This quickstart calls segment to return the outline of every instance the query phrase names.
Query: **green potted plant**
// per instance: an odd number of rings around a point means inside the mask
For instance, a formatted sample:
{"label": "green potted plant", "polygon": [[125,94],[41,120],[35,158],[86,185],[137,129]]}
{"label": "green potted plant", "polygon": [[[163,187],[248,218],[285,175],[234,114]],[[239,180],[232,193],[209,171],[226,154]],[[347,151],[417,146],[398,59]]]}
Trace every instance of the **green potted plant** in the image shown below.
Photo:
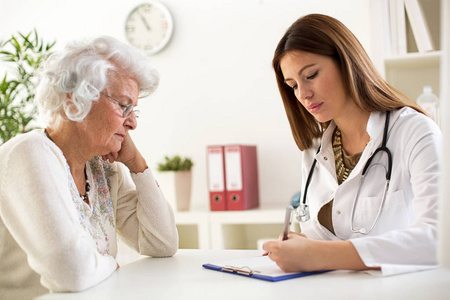
{"label": "green potted plant", "polygon": [[33,102],[37,83],[37,73],[41,65],[50,54],[55,42],[51,43],[45,43],[39,36],[36,30],[25,35],[21,33],[12,36],[8,40],[0,42],[0,60],[5,63],[8,70],[12,70],[12,76],[6,72],[0,78],[0,145],[18,134],[27,132],[37,127],[35,121],[36,114],[36,108]]}
{"label": "green potted plant", "polygon": [[159,173],[158,179],[161,188],[167,200],[172,206],[174,210],[183,211],[189,210],[191,198],[192,174],[191,170],[193,166],[193,163],[191,159],[186,157],[181,157],[176,155],[172,157],[166,156],[163,162],[159,163],[157,169]]}

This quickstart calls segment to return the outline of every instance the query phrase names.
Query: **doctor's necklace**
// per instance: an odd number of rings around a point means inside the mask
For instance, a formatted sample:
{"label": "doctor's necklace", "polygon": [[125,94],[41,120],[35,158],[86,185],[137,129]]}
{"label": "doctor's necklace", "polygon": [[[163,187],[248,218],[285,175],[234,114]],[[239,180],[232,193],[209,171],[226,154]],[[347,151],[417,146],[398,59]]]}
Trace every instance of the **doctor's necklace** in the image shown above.
{"label": "doctor's necklace", "polygon": [[351,155],[347,155],[344,151],[342,146],[341,133],[340,128],[336,127],[333,137],[332,147],[334,152],[335,162],[336,175],[338,180],[339,185],[343,183],[347,178],[358,162],[360,158],[362,153],[358,153]]}

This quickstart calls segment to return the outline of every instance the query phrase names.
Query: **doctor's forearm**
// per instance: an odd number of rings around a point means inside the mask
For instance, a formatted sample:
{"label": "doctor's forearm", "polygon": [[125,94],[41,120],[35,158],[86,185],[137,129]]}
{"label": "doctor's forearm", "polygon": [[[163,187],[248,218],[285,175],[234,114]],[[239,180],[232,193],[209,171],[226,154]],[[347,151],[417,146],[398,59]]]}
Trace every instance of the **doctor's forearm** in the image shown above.
{"label": "doctor's forearm", "polygon": [[315,248],[317,249],[317,257],[321,264],[320,269],[335,270],[339,269],[350,270],[376,270],[380,268],[375,268],[367,267],[359,255],[356,249],[350,241],[314,241],[316,244]]}

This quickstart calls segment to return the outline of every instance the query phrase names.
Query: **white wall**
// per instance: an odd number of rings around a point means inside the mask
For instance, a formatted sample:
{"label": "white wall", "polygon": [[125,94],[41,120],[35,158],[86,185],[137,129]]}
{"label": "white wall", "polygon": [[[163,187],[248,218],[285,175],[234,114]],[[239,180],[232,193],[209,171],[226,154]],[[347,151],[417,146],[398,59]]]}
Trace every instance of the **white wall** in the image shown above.
{"label": "white wall", "polygon": [[[258,152],[261,203],[286,203],[294,193],[299,190],[301,155],[293,140],[271,68],[271,59],[277,43],[289,25],[302,15],[313,12],[324,13],[338,18],[352,30],[371,55],[370,20],[369,0],[282,0],[159,0],[167,5],[173,15],[175,26],[173,38],[166,49],[151,58],[161,74],[161,85],[155,95],[140,102],[141,116],[138,129],[133,133],[134,139],[153,168],[166,155],[178,154],[192,157],[195,164],[193,171],[193,208],[209,209],[208,199],[205,150],[207,145],[230,143],[257,144]],[[124,23],[128,13],[144,0],[112,1],[102,0],[91,1],[30,0],[0,0],[0,41],[19,31],[28,32],[34,28],[47,40],[55,39],[60,46],[66,41],[86,36],[110,35],[124,41]]]}

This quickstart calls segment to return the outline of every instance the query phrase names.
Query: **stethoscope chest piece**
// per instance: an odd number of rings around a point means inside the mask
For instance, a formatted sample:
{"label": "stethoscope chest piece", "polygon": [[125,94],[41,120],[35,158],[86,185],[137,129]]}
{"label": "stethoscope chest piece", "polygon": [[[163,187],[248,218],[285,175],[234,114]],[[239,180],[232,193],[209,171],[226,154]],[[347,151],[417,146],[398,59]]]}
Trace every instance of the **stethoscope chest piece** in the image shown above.
{"label": "stethoscope chest piece", "polygon": [[300,205],[296,210],[296,219],[300,222],[305,222],[309,220],[310,219],[310,215],[309,208],[307,204],[300,204]]}

